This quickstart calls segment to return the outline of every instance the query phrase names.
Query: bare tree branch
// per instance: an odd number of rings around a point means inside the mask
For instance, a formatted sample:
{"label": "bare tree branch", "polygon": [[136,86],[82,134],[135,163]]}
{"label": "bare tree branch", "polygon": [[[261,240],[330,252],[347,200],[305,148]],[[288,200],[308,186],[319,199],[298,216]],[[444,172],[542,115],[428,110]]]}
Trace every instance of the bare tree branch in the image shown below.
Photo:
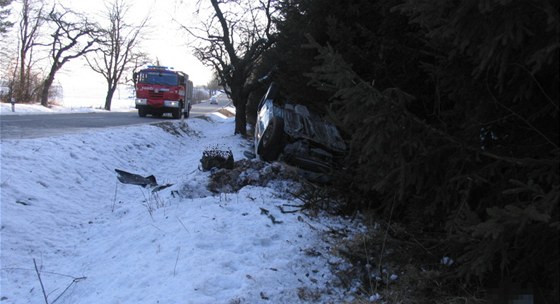
{"label": "bare tree branch", "polygon": [[272,18],[275,13],[272,8],[272,0],[262,0],[255,2],[236,0],[209,0],[214,13],[211,18],[204,22],[198,27],[181,27],[200,44],[193,46],[195,56],[205,64],[212,67],[215,71],[226,92],[231,98],[236,109],[236,120],[235,133],[246,135],[246,107],[250,94],[258,85],[254,74],[255,63],[259,61],[266,50],[270,48],[275,40],[272,30]]}
{"label": "bare tree branch", "polygon": [[71,60],[81,57],[96,50],[96,46],[99,40],[99,32],[96,25],[92,23],[85,17],[63,7],[60,12],[55,5],[46,18],[46,21],[52,24],[55,29],[51,35],[50,50],[51,67],[45,80],[44,79],[41,95],[41,104],[48,107],[48,93],[56,74],[62,67],[65,64]]}
{"label": "bare tree branch", "polygon": [[109,26],[101,30],[107,38],[101,42],[101,47],[92,58],[86,57],[88,64],[92,70],[100,74],[104,77],[107,84],[107,91],[104,108],[110,111],[113,96],[122,77],[125,72],[130,70],[132,66],[137,67],[139,60],[147,57],[142,52],[137,50],[143,31],[146,27],[149,20],[146,16],[139,24],[135,25],[127,23],[128,12],[130,8],[123,0],[114,0],[111,4],[106,7],[105,16],[109,22]]}
{"label": "bare tree branch", "polygon": [[26,102],[30,101],[32,94],[31,75],[32,77],[31,68],[34,63],[33,56],[34,47],[38,45],[39,31],[44,22],[43,14],[44,16],[44,4],[42,1],[28,0],[22,0],[22,6],[20,16],[18,36],[19,49],[18,56],[19,74],[16,81],[11,88],[17,101]]}

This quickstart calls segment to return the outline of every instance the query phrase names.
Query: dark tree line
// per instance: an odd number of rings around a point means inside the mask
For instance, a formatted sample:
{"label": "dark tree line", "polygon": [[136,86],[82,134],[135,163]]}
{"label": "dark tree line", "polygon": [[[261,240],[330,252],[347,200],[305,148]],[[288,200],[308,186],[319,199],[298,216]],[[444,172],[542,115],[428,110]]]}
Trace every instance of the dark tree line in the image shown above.
{"label": "dark tree line", "polygon": [[534,292],[558,302],[559,282],[560,183],[559,172],[559,77],[558,66],[560,22],[558,2],[545,0],[518,1],[478,0],[454,1],[381,0],[377,1],[291,0],[278,2],[281,16],[275,25],[277,29],[274,46],[263,57],[259,70],[264,71],[274,69],[274,78],[294,101],[301,102],[328,113],[345,133],[350,146],[346,172],[342,172],[337,186],[347,192],[350,207],[374,209],[388,220],[402,222],[422,236],[426,246],[456,257],[457,264],[452,269],[453,275],[464,280],[478,279],[487,284],[507,279],[534,286]]}

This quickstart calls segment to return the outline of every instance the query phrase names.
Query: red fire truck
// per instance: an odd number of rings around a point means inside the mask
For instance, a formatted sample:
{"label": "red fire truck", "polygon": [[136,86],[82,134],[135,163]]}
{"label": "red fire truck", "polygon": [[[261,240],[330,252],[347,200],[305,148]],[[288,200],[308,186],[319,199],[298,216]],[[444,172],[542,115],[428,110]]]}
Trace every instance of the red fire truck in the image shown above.
{"label": "red fire truck", "polygon": [[180,71],[176,71],[171,68],[160,66],[149,66],[133,74],[133,79],[135,84],[136,96],[136,108],[140,117],[145,117],[148,113],[156,117],[160,117],[165,113],[171,113],[173,118],[180,119],[183,114],[185,118],[189,117],[193,93],[193,84],[188,75]]}

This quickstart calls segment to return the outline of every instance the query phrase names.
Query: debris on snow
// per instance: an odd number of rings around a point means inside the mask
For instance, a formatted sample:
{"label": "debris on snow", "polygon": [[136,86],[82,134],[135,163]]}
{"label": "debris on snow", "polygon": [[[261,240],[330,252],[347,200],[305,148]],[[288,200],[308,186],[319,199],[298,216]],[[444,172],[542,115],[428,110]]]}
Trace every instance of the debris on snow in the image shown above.
{"label": "debris on snow", "polygon": [[168,184],[158,185],[155,176],[152,175],[144,177],[140,175],[132,173],[117,169],[114,169],[117,174],[117,178],[121,183],[128,184],[137,185],[146,188],[151,188],[153,192],[157,192],[169,187],[174,184]]}
{"label": "debris on snow", "polygon": [[148,187],[153,187],[157,186],[157,182],[155,176],[152,175],[144,177],[140,175],[132,173],[117,169],[114,170],[117,174],[117,178],[121,183],[128,184],[137,185],[145,188]]}
{"label": "debris on snow", "polygon": [[218,147],[207,150],[205,150],[202,157],[200,161],[201,163],[201,167],[203,171],[208,171],[215,168],[218,169],[233,169],[234,165],[234,161],[233,154],[231,150],[220,150]]}
{"label": "debris on snow", "polygon": [[270,182],[277,181],[295,181],[299,180],[298,173],[287,166],[279,162],[269,163],[257,160],[250,160],[244,159],[235,162],[232,170],[219,170],[212,172],[208,187],[211,192],[218,193],[227,193],[236,192],[242,188],[249,185],[256,186],[268,186]]}

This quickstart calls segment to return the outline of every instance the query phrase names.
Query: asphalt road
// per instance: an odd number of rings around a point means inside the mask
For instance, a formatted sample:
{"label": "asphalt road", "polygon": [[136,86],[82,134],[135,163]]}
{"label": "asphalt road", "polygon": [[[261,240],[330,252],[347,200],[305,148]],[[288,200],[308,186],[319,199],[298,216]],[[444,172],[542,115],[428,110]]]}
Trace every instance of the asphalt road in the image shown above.
{"label": "asphalt road", "polygon": [[[140,124],[146,124],[155,123],[163,121],[175,121],[167,114],[161,118],[157,118],[149,116],[143,118],[139,117],[136,111],[129,112],[107,112],[85,113],[45,114],[19,115],[4,115],[0,116],[0,139],[24,139],[46,137],[81,132],[95,129]],[[193,105],[190,116],[187,120],[217,111],[224,104],[212,105],[207,102]]]}

